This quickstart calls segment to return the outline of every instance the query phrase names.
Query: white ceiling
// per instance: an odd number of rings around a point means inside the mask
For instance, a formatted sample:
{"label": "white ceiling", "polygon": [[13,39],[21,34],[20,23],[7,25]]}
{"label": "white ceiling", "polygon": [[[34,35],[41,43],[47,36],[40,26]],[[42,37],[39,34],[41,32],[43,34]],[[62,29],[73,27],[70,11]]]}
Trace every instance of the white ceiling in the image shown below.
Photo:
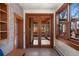
{"label": "white ceiling", "polygon": [[50,9],[55,10],[61,5],[63,4],[59,3],[20,3],[19,5],[24,9],[44,9],[49,10]]}

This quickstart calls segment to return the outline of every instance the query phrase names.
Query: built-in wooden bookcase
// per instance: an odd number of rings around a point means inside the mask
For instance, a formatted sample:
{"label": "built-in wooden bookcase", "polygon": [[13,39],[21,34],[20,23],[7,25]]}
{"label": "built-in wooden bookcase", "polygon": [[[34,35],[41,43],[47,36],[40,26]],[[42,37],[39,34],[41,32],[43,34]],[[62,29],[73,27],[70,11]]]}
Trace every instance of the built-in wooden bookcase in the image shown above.
{"label": "built-in wooden bookcase", "polygon": [[8,24],[7,26],[8,22],[8,8],[7,4],[3,3],[0,3],[0,40],[7,39],[7,36],[8,32],[7,28]]}

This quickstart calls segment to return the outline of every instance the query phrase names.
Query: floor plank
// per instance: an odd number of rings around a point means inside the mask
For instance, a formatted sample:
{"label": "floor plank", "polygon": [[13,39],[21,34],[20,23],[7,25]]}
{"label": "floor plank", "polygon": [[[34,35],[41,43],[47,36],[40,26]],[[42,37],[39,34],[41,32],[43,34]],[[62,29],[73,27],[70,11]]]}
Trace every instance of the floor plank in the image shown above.
{"label": "floor plank", "polygon": [[56,51],[55,49],[49,48],[29,48],[25,50],[27,51],[26,52],[25,55],[28,56],[59,56],[59,55]]}

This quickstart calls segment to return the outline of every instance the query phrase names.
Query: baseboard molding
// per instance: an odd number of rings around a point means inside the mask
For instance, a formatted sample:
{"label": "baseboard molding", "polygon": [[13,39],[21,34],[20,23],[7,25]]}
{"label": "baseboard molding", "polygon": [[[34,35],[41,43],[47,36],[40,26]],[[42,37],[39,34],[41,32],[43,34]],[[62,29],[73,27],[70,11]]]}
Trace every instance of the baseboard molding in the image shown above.
{"label": "baseboard molding", "polygon": [[58,48],[54,47],[54,48],[57,52],[59,55],[60,56],[64,56],[64,55]]}

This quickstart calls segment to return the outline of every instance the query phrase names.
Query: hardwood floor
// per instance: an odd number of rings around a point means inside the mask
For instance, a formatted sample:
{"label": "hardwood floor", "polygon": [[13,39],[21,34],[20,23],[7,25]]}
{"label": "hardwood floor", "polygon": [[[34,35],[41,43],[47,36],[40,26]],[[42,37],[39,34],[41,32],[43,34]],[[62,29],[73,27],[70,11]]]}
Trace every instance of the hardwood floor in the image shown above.
{"label": "hardwood floor", "polygon": [[27,50],[26,48],[26,52],[25,55],[28,56],[59,56],[59,55],[54,49],[50,48],[28,48]]}

